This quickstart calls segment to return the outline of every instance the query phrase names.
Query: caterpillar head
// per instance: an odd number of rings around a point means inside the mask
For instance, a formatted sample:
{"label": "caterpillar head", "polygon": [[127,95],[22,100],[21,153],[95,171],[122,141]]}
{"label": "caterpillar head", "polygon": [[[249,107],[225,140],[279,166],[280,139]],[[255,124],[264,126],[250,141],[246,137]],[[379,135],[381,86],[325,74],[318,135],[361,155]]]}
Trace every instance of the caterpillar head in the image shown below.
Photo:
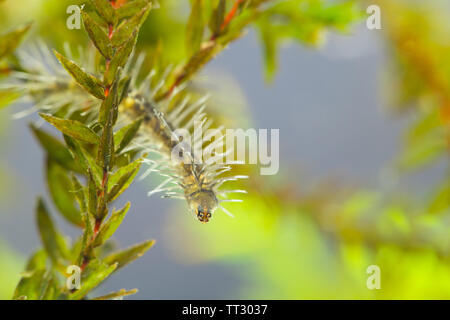
{"label": "caterpillar head", "polygon": [[189,200],[189,203],[192,210],[196,215],[199,221],[203,223],[207,223],[218,206],[218,200],[215,194],[212,190],[208,190],[202,189],[192,194]]}

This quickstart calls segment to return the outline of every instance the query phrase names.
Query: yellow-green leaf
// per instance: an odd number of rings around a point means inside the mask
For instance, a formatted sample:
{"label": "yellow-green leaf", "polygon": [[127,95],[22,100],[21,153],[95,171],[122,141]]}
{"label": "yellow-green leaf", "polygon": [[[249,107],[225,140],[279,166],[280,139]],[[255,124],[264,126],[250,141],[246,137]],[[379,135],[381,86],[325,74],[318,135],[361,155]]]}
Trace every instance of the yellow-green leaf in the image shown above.
{"label": "yellow-green leaf", "polygon": [[94,178],[97,185],[100,185],[102,180],[102,169],[96,164],[95,160],[91,154],[80,145],[77,141],[66,135],[64,135],[64,139],[70,151],[75,159],[80,165],[83,169],[85,175],[88,175],[88,171],[91,170]]}
{"label": "yellow-green leaf", "polygon": [[103,56],[107,59],[111,59],[113,53],[113,49],[110,41],[106,33],[89,15],[86,11],[82,11],[83,22],[86,30],[90,38],[96,47]]}
{"label": "yellow-green leaf", "polygon": [[0,94],[0,109],[7,106],[11,104],[17,99],[20,97],[20,94],[16,92],[10,91],[1,91]]}
{"label": "yellow-green leaf", "polygon": [[55,51],[55,54],[58,59],[71,76],[75,79],[75,81],[83,87],[87,91],[91,94],[99,99],[104,99],[105,97],[104,93],[104,89],[101,81],[92,75],[86,72],[74,62],[66,58],[59,53]]}
{"label": "yellow-green leaf", "polygon": [[219,0],[217,6],[213,11],[210,18],[209,27],[211,31],[212,34],[216,36],[220,33],[220,29],[222,24],[224,20],[226,8],[226,0]]}
{"label": "yellow-green leaf", "polygon": [[134,179],[134,178],[138,172],[142,162],[142,159],[138,159],[124,167],[122,167],[115,172],[115,173],[110,176],[108,183],[108,200],[111,201],[115,200],[117,197],[127,189]]}
{"label": "yellow-green leaf", "polygon": [[0,36],[0,59],[1,59],[13,53],[22,40],[25,34],[27,33],[31,26],[31,23],[28,24],[10,32]]}
{"label": "yellow-green leaf", "polygon": [[135,0],[133,1],[129,1],[116,10],[118,17],[119,21],[121,19],[132,17],[137,14],[146,6],[152,1],[148,0]]}
{"label": "yellow-green leaf", "polygon": [[116,13],[109,0],[91,0],[92,5],[93,4],[97,11],[100,17],[101,17],[107,22],[113,25],[117,22],[117,17]]}
{"label": "yellow-green leaf", "polygon": [[[97,162],[101,168],[106,168],[109,172],[109,170],[113,161],[114,151],[113,128],[113,121],[115,109],[117,109],[117,103],[112,101],[112,105],[108,108],[104,108],[108,112],[106,115],[106,121],[103,129],[99,148],[98,149]],[[117,87],[115,84],[114,89],[114,95],[117,95]],[[109,101],[109,96],[105,101]]]}
{"label": "yellow-green leaf", "polygon": [[75,202],[75,193],[67,186],[71,186],[71,181],[66,172],[58,163],[50,158],[47,158],[47,182],[51,197],[56,207],[65,218],[70,222],[78,226],[82,226],[83,225],[80,213],[76,207]]}
{"label": "yellow-green leaf", "polygon": [[118,252],[112,254],[106,257],[104,261],[108,264],[118,263],[117,270],[140,257],[148,250],[152,247],[155,242],[154,240],[148,240],[144,242],[133,246]]}
{"label": "yellow-green leaf", "polygon": [[264,23],[260,23],[259,26],[260,34],[264,50],[264,60],[265,62],[264,66],[265,72],[265,77],[268,82],[272,80],[277,68],[277,39],[275,33],[272,28]]}
{"label": "yellow-green leaf", "polygon": [[61,235],[57,232],[53,222],[43,201],[40,197],[37,205],[36,215],[39,232],[43,245],[47,253],[53,262],[53,263],[60,264],[62,259],[67,256],[67,246],[64,240]]}
{"label": "yellow-green leaf", "polygon": [[89,215],[95,218],[99,218],[97,216],[97,208],[98,202],[97,191],[97,187],[91,171],[89,169],[88,186],[87,193],[88,205],[88,209]]}
{"label": "yellow-green leaf", "polygon": [[56,161],[60,165],[67,169],[78,173],[82,173],[83,171],[78,163],[75,162],[70,152],[63,143],[51,135],[31,124],[30,125],[31,129],[43,148],[44,148],[50,158]]}
{"label": "yellow-green leaf", "polygon": [[186,46],[187,52],[189,57],[199,50],[203,39],[204,28],[203,15],[203,0],[193,0],[192,3],[190,16],[186,28]]}
{"label": "yellow-green leaf", "polygon": [[92,300],[113,300],[126,296],[136,294],[138,291],[138,289],[134,289],[128,290],[122,289],[118,291],[110,293],[106,295],[93,298]]}
{"label": "yellow-green leaf", "polygon": [[72,187],[72,191],[79,205],[80,211],[82,213],[87,212],[87,203],[83,186],[76,176],[73,174],[71,175]]}
{"label": "yellow-green leaf", "polygon": [[114,114],[112,120],[114,124],[117,115],[118,109],[118,99],[119,101],[118,92],[118,79],[120,78],[120,74],[123,68],[118,68],[115,73],[115,74],[112,78],[112,82],[109,94],[103,102],[100,108],[98,119],[98,122],[104,125],[106,124],[111,110],[114,110]]}
{"label": "yellow-green leaf", "polygon": [[41,290],[46,273],[46,269],[35,269],[37,270],[30,271],[25,273],[20,280],[14,292],[13,297],[14,300],[38,300],[40,297]]}
{"label": "yellow-green leaf", "polygon": [[117,28],[114,33],[111,40],[114,47],[122,46],[125,42],[129,40],[133,33],[140,28],[142,24],[145,20],[151,8],[151,4],[148,4],[141,10],[135,15],[129,19],[122,21]]}
{"label": "yellow-green leaf", "polygon": [[95,241],[94,246],[97,246],[102,244],[106,242],[115,232],[122,222],[124,218],[130,207],[130,203],[128,202],[123,208],[117,211],[113,211],[112,215],[111,216],[102,226],[97,236]]}
{"label": "yellow-green leaf", "polygon": [[115,151],[116,153],[120,153],[132,140],[136,135],[138,131],[143,120],[143,118],[142,117],[127,125],[123,127],[117,132],[115,133],[114,138]]}
{"label": "yellow-green leaf", "polygon": [[47,255],[44,249],[40,249],[31,255],[27,262],[25,270],[26,271],[22,273],[22,277],[17,285],[12,298],[14,300],[33,300],[38,299],[39,291],[46,269],[46,265]]}
{"label": "yellow-green leaf", "polygon": [[137,40],[137,30],[135,30],[130,37],[122,46],[118,48],[110,62],[108,70],[105,73],[105,84],[111,84],[115,80],[115,76],[117,72],[118,68],[124,67],[133,50]]}
{"label": "yellow-green leaf", "polygon": [[81,141],[94,144],[98,144],[100,139],[98,135],[92,130],[86,126],[82,123],[76,120],[71,120],[59,118],[46,114],[40,113],[39,115],[43,118],[48,122],[54,126],[64,134]]}
{"label": "yellow-green leaf", "polygon": [[90,267],[93,269],[91,270],[88,269],[82,273],[87,275],[81,279],[82,285],[80,289],[69,295],[69,300],[77,300],[81,299],[87,295],[91,291],[104,281],[111,273],[117,269],[118,264],[114,264],[108,265],[104,263],[96,263],[96,260],[95,260],[89,264],[91,265],[95,265],[95,267]]}

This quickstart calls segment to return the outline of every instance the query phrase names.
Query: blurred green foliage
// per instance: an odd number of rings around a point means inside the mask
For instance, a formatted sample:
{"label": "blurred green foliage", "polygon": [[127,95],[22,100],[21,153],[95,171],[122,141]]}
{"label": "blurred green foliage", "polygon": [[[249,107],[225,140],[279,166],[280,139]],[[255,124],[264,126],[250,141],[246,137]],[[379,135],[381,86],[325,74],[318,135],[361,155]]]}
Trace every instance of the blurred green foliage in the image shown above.
{"label": "blurred green foliage", "polygon": [[406,6],[382,1],[381,3],[386,14],[386,22],[387,28],[386,35],[391,44],[392,62],[393,67],[388,82],[391,104],[394,110],[413,113],[415,121],[407,133],[405,141],[405,148],[399,160],[400,168],[407,170],[419,170],[426,166],[433,165],[443,158],[448,159],[448,151],[450,144],[450,66],[449,56],[450,52],[450,26],[448,12],[448,5],[436,2],[434,7],[430,3],[426,5]]}
{"label": "blurred green foliage", "polygon": [[[336,184],[328,180],[307,192],[300,192],[298,183],[291,183],[287,178],[277,181],[253,177],[254,181],[244,187],[250,191],[243,204],[233,206],[232,212],[236,214],[236,219],[218,215],[208,228],[180,221],[170,228],[170,237],[189,241],[189,250],[173,247],[176,256],[191,263],[218,261],[232,265],[244,280],[241,286],[240,298],[334,299],[450,299],[450,235],[449,231],[450,204],[450,163],[449,159],[450,141],[450,36],[450,19],[447,3],[438,1],[416,2],[387,0],[374,2],[381,6],[384,41],[393,58],[387,62],[382,94],[389,99],[392,110],[415,119],[408,128],[402,149],[393,165],[402,178],[412,172],[417,172],[443,162],[446,167],[436,188],[425,190],[427,196],[401,193],[386,194],[382,191],[348,187],[342,182]],[[365,284],[369,276],[366,269],[371,265],[378,265],[381,271],[381,290],[369,290]]]}
{"label": "blurred green foliage", "polygon": [[10,299],[16,285],[20,278],[18,271],[22,269],[23,265],[23,258],[11,249],[2,241],[0,243],[0,261],[2,262],[0,265],[0,283],[2,284],[0,288],[0,299],[4,300],[6,299]]}
{"label": "blurred green foliage", "polygon": [[[376,192],[352,190],[327,182],[326,186],[309,193],[291,195],[296,192],[280,186],[267,187],[273,191],[261,193],[256,187],[250,187],[249,195],[244,198],[244,203],[231,207],[236,219],[218,214],[208,228],[179,220],[170,230],[169,236],[173,243],[184,243],[183,247],[173,247],[174,256],[185,262],[196,263],[219,261],[231,266],[244,279],[239,297],[261,299],[443,299],[449,298],[450,278],[450,237],[448,231],[448,215],[442,216],[429,215],[426,211],[412,207],[400,200],[388,203]],[[365,284],[369,276],[366,269],[371,265],[378,265],[381,271],[381,290],[369,290]],[[263,180],[254,184],[264,184]]]}

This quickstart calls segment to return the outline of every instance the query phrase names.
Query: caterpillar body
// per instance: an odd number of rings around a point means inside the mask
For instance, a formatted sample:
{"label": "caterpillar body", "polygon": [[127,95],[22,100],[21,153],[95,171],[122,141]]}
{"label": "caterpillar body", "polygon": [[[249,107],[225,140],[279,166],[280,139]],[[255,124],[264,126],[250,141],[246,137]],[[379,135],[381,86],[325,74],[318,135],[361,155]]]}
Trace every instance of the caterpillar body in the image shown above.
{"label": "caterpillar body", "polygon": [[[186,98],[179,101],[175,100],[175,105],[169,110],[169,101],[155,102],[154,97],[164,82],[164,76],[154,88],[150,85],[154,73],[150,73],[139,85],[137,80],[145,55],[140,55],[134,62],[127,65],[124,71],[132,76],[129,90],[119,107],[119,124],[125,125],[139,118],[143,119],[137,138],[125,151],[136,148],[142,153],[148,153],[153,156],[143,160],[149,167],[140,178],[144,178],[153,172],[159,173],[165,180],[148,194],[150,195],[161,192],[165,198],[182,199],[186,201],[189,209],[201,223],[207,223],[218,208],[230,216],[234,216],[220,204],[226,202],[242,202],[238,199],[227,199],[227,193],[245,193],[245,190],[219,190],[225,182],[248,178],[241,175],[221,177],[231,169],[230,163],[225,165],[222,160],[231,150],[227,150],[203,162],[195,161],[194,153],[191,145],[180,140],[175,131],[180,128],[192,130],[195,124],[199,124],[206,130],[212,122],[207,120],[204,112],[206,97],[196,101]],[[73,85],[73,81],[42,43],[37,50],[40,55],[28,55],[26,60],[33,66],[38,66],[37,70],[13,73],[11,78],[17,80],[5,86],[10,89],[20,89],[24,96],[32,100],[35,104],[33,108],[18,115],[23,116],[36,110],[54,113],[63,106],[69,105],[69,115],[74,112],[83,110],[94,123],[98,113],[99,102],[84,91]],[[215,130],[215,141],[203,147],[223,148],[225,136],[220,134],[221,127]],[[176,146],[182,146],[181,150],[183,161],[175,161],[171,155]],[[89,56],[90,65],[93,69],[93,58]],[[66,49],[66,55],[71,56],[71,51]],[[38,58],[44,58],[46,62],[42,63]],[[184,89],[180,88],[173,96]]]}

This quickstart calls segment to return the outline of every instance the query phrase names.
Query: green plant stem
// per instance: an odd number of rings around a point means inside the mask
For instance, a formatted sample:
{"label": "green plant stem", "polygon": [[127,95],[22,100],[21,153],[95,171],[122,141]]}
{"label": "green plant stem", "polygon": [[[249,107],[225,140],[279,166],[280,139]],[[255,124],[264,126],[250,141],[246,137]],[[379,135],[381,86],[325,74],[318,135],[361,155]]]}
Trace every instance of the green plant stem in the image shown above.
{"label": "green plant stem", "polygon": [[[174,80],[168,89],[155,97],[156,102],[169,98],[177,86],[181,85],[185,81],[189,79],[199,68],[211,60],[216,55],[223,50],[231,39],[223,41],[220,38],[220,33],[218,34],[213,34],[207,41],[203,42],[200,49],[177,73]],[[232,21],[236,16],[238,7],[242,2],[241,0],[237,0],[225,18],[220,28],[221,33]],[[263,0],[256,3],[252,17],[243,23],[241,27],[244,28],[254,20],[260,13],[257,8],[261,4],[271,0]],[[202,56],[204,53],[206,57],[198,64],[193,71],[187,73],[187,69],[191,66],[193,61],[199,56]]]}
{"label": "green plant stem", "polygon": [[[97,192],[98,202],[96,218],[93,230],[93,234],[91,238],[87,247],[87,250],[91,250],[100,229],[105,216],[104,211],[108,212],[107,199],[107,189],[109,177],[110,164],[107,162],[103,162],[103,174],[101,186]],[[90,259],[90,255],[85,252],[83,256],[82,264],[79,269],[84,270]],[[102,135],[106,134],[111,135],[113,134],[112,130],[112,126],[105,125],[102,130]],[[108,36],[111,41],[114,32],[114,26],[111,24],[109,24],[108,29]],[[109,70],[110,64],[110,60],[106,58],[105,65],[105,75]],[[109,96],[110,92],[110,85],[105,85],[105,99]],[[112,117],[111,112],[114,110],[111,107],[108,117]],[[108,130],[111,132],[106,132]]]}

